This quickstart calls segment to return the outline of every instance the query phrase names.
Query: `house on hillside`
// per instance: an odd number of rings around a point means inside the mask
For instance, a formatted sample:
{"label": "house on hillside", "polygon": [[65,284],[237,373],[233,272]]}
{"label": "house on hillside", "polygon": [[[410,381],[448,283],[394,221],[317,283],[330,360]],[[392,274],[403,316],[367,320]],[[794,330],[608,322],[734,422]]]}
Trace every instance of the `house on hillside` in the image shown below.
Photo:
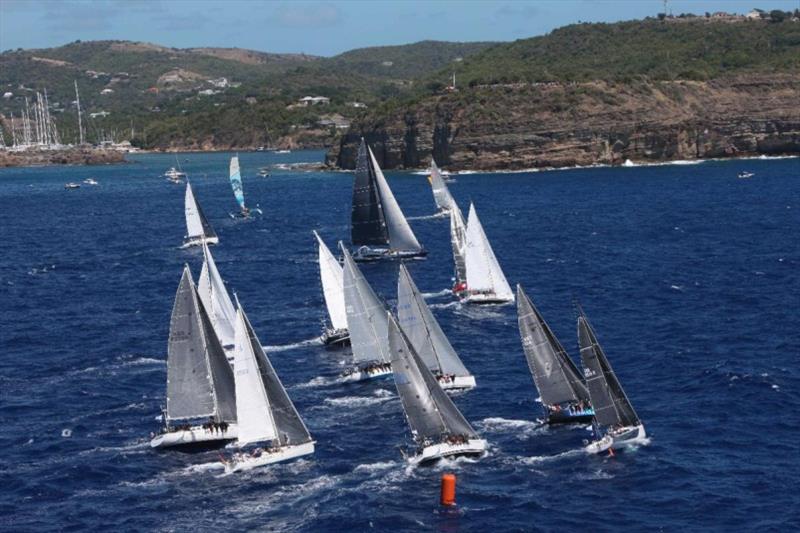
{"label": "house on hillside", "polygon": [[223,89],[226,88],[230,87],[230,82],[224,77],[219,77],[221,78],[207,80],[207,82],[215,87]]}
{"label": "house on hillside", "polygon": [[318,105],[327,105],[330,103],[330,99],[326,97],[318,96],[307,96],[300,99],[297,103],[303,106]]}
{"label": "house on hillside", "polygon": [[100,91],[101,96],[102,95],[106,95],[111,94],[115,91],[114,90],[109,88],[106,88]]}
{"label": "house on hillside", "polygon": [[338,129],[347,129],[350,125],[350,121],[341,115],[339,114],[332,114],[330,115],[323,115],[318,121],[318,125],[324,127],[328,127],[332,126]]}
{"label": "house on hillside", "polygon": [[759,20],[763,18],[764,14],[763,10],[757,9],[753,9],[745,15],[745,18],[751,20]]}

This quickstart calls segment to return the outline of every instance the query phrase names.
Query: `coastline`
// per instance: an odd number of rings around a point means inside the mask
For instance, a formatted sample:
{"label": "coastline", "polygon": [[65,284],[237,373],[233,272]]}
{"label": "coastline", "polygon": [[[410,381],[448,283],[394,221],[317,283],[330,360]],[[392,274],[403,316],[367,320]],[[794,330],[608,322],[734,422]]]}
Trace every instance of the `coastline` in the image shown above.
{"label": "coastline", "polygon": [[58,150],[37,150],[15,151],[4,150],[0,152],[0,168],[21,167],[56,166],[101,165],[118,164],[126,162],[126,152],[111,150],[87,148],[69,148]]}

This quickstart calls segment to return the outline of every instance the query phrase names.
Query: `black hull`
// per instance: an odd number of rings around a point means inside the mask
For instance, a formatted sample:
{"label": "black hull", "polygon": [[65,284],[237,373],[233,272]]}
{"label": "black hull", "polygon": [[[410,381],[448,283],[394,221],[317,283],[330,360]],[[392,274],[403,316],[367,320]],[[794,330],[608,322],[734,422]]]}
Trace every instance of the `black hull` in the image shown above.
{"label": "black hull", "polygon": [[219,440],[203,441],[176,445],[171,446],[158,449],[161,453],[174,451],[182,453],[199,453],[217,450],[223,448],[228,444],[235,441],[237,439],[223,439]]}
{"label": "black hull", "polygon": [[368,262],[388,260],[424,259],[428,255],[428,251],[424,249],[417,251],[402,251],[392,252],[388,250],[376,251],[369,251],[362,254],[359,248],[352,256],[355,262]]}
{"label": "black hull", "polygon": [[558,413],[550,413],[547,418],[547,423],[551,425],[562,424],[591,423],[594,417],[590,414],[572,415],[565,412]]}

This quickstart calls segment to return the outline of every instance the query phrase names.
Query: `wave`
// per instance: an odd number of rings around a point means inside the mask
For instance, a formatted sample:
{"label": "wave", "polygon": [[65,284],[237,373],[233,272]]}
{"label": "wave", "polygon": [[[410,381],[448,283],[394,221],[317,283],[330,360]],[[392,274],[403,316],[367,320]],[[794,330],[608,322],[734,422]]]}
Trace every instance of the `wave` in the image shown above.
{"label": "wave", "polygon": [[432,309],[439,309],[456,308],[460,309],[462,306],[460,302],[456,301],[451,301],[453,302],[430,304],[428,307]]}
{"label": "wave", "polygon": [[263,349],[268,352],[279,352],[291,350],[313,345],[314,346],[323,344],[322,338],[318,336],[312,338],[294,343],[283,345],[262,345]]}
{"label": "wave", "polygon": [[[336,398],[325,398],[324,403],[332,406],[359,407],[363,407],[382,403],[394,397],[394,395],[382,389],[376,391],[376,395],[372,397],[358,396],[347,396]],[[385,394],[378,394],[379,391],[383,391]]]}
{"label": "wave", "polygon": [[334,384],[339,382],[339,378],[332,378],[321,376],[319,376],[312,379],[305,383],[299,384],[290,388],[298,389],[313,388]]}
{"label": "wave", "polygon": [[507,419],[499,417],[489,417],[477,423],[484,431],[493,432],[512,433],[519,437],[527,437],[548,432],[549,430],[548,426],[540,422],[518,419]]}
{"label": "wave", "polygon": [[138,358],[131,360],[123,362],[120,366],[125,367],[129,366],[150,365],[166,365],[166,361],[158,359],[146,357],[138,357]]}
{"label": "wave", "polygon": [[437,214],[427,215],[416,216],[410,217],[406,217],[407,220],[422,220],[441,219],[446,217],[447,216],[440,213],[435,213]]}
{"label": "wave", "polygon": [[378,462],[370,464],[360,464],[354,468],[354,472],[366,472],[370,473],[377,472],[389,469],[397,465],[397,462]]}
{"label": "wave", "polygon": [[569,457],[584,455],[585,451],[582,449],[574,449],[565,451],[554,455],[536,456],[520,456],[512,459],[518,462],[527,465],[533,465],[546,462],[557,461]]}
{"label": "wave", "polygon": [[434,298],[449,295],[453,294],[451,293],[453,292],[449,289],[444,289],[442,290],[437,292],[429,293],[422,293],[423,298],[427,299],[430,298]]}

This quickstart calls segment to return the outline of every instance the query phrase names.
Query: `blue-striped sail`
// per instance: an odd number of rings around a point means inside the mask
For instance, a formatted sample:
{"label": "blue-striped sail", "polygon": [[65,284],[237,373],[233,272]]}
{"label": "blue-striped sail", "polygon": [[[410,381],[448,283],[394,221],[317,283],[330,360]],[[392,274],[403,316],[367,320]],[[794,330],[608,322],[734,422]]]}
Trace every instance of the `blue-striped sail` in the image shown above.
{"label": "blue-striped sail", "polygon": [[230,165],[230,181],[236,200],[243,212],[246,209],[244,199],[242,180],[240,172],[238,156],[234,156],[231,160]]}

